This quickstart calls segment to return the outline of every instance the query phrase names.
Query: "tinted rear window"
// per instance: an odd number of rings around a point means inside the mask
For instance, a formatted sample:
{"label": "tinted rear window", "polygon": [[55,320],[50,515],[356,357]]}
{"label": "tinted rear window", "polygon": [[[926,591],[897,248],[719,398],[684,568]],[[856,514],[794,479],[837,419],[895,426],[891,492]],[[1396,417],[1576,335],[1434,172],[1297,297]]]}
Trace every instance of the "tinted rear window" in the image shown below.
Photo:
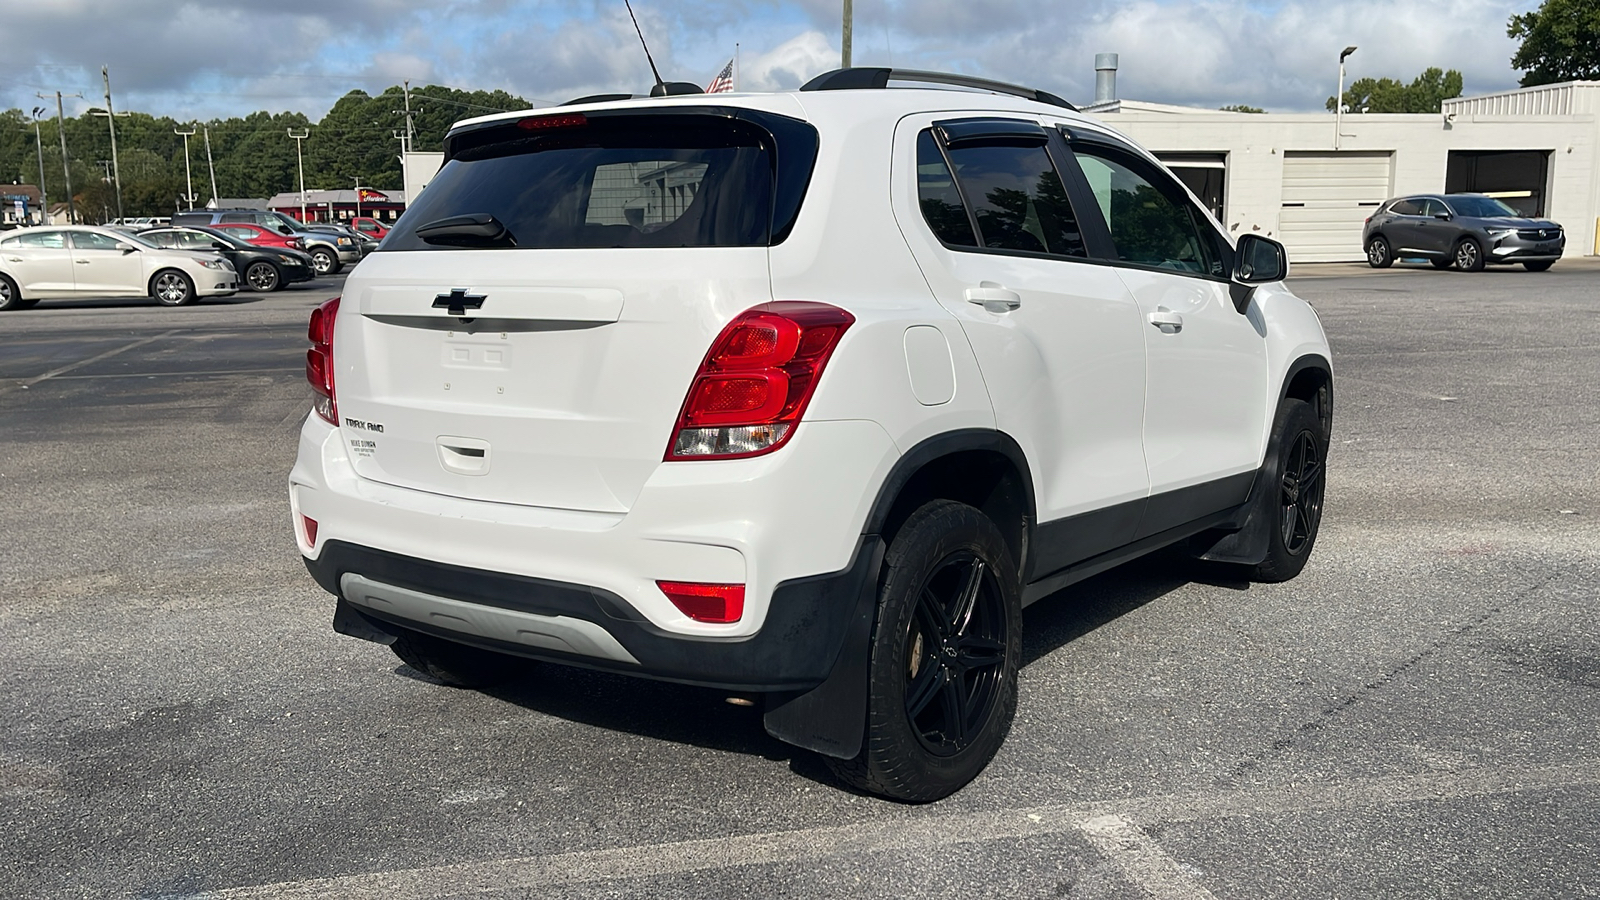
{"label": "tinted rear window", "polygon": [[776,155],[773,135],[746,122],[713,116],[620,116],[538,134],[503,126],[488,140],[472,142],[453,156],[396,224],[380,250],[462,249],[422,241],[414,229],[449,217],[488,213],[505,226],[516,249],[534,249],[765,246],[772,242]]}

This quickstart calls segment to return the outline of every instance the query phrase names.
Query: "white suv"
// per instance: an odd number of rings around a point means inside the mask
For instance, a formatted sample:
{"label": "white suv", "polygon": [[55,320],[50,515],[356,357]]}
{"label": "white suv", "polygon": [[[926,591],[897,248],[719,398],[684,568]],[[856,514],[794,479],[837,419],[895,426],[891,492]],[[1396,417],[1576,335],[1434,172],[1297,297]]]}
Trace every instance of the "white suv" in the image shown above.
{"label": "white suv", "polygon": [[[1293,578],[1316,540],[1331,416],[1330,353],[1316,314],[1281,283],[1288,269],[1282,246],[1250,234],[1235,243],[1150,154],[1049,94],[990,82],[889,69],[842,69],[789,93],[615,99],[459,122],[446,139],[446,164],[344,290],[312,315],[307,372],[317,394],[290,480],[296,536],[312,576],[337,598],[335,629],[389,645],[411,667],[452,685],[475,685],[522,672],[517,656],[762,695],[770,734],[828,757],[842,778],[869,791],[914,802],[942,798],[976,777],[1002,744],[1016,707],[1022,606],[1145,552],[1186,540],[1197,555],[1244,565],[1260,581]],[[937,81],[990,91],[885,88],[891,82]]]}

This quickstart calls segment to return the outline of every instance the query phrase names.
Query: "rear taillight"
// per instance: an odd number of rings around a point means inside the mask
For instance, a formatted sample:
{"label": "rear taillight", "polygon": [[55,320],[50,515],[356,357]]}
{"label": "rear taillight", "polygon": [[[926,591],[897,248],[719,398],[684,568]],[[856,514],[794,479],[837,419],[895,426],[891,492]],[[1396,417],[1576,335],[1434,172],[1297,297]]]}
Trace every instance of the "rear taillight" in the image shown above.
{"label": "rear taillight", "polygon": [[842,309],[816,302],[780,301],[757,306],[737,316],[717,337],[694,377],[675,426],[665,461],[747,457],[774,451],[791,436],[820,379],[825,363],[855,318]]}
{"label": "rear taillight", "polygon": [[744,584],[717,584],[658,581],[658,586],[673,604],[688,617],[697,621],[713,623],[729,623],[738,621],[742,616],[744,597]]}
{"label": "rear taillight", "polygon": [[312,345],[306,356],[306,376],[314,392],[314,410],[316,414],[331,424],[338,424],[336,397],[333,364],[333,342],[335,321],[341,298],[335,297],[316,307],[311,314],[308,330],[308,337]]}

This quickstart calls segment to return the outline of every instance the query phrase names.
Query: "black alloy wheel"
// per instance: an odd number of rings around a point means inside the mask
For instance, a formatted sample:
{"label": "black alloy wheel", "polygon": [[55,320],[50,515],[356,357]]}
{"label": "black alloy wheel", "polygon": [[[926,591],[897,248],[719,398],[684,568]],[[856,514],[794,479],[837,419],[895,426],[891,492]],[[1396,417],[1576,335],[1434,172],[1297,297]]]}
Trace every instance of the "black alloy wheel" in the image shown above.
{"label": "black alloy wheel", "polygon": [[1321,452],[1315,435],[1308,431],[1302,431],[1295,437],[1293,446],[1283,468],[1280,503],[1283,507],[1280,523],[1285,549],[1292,555],[1304,555],[1314,538],[1321,515],[1324,490],[1324,469]]}
{"label": "black alloy wheel", "polygon": [[1000,588],[984,560],[965,550],[948,556],[925,584],[905,637],[906,681],[904,710],[920,743],[934,756],[950,757],[969,747],[993,713],[1002,687],[1003,665],[1005,661],[1007,623]]}
{"label": "black alloy wheel", "polygon": [[1393,261],[1390,247],[1386,239],[1381,236],[1374,236],[1367,244],[1366,254],[1369,265],[1373,268],[1387,268],[1391,266]]}
{"label": "black alloy wheel", "polygon": [[1263,511],[1268,513],[1271,526],[1265,558],[1253,568],[1252,580],[1271,583],[1287,581],[1297,576],[1308,561],[1318,535],[1324,510],[1326,455],[1329,442],[1327,423],[1320,419],[1310,403],[1296,398],[1286,398],[1280,407],[1274,426],[1270,467],[1263,485],[1274,485],[1272,498],[1262,497]]}
{"label": "black alloy wheel", "polygon": [[259,261],[249,265],[246,270],[245,280],[252,290],[258,292],[269,292],[277,290],[281,285],[281,278],[277,267],[268,262]]}
{"label": "black alloy wheel", "polygon": [[853,759],[825,758],[835,775],[863,791],[906,802],[932,802],[954,793],[979,775],[1002,746],[1015,713],[1021,648],[1020,577],[1008,545],[996,524],[976,507],[943,499],[930,501],[910,514],[888,543],[878,584],[878,608],[868,657],[867,718],[861,749]]}

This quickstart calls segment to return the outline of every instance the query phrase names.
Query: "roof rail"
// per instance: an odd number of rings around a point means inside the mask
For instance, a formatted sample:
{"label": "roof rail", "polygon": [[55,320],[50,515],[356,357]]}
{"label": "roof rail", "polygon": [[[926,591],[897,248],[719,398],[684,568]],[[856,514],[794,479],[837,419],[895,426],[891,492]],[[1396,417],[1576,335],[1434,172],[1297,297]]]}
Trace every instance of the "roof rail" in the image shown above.
{"label": "roof rail", "polygon": [[1077,107],[1059,96],[1045,91],[988,79],[951,73],[881,67],[853,67],[833,70],[820,75],[800,87],[801,91],[884,89],[891,80],[943,84],[1017,96],[1077,112]]}

